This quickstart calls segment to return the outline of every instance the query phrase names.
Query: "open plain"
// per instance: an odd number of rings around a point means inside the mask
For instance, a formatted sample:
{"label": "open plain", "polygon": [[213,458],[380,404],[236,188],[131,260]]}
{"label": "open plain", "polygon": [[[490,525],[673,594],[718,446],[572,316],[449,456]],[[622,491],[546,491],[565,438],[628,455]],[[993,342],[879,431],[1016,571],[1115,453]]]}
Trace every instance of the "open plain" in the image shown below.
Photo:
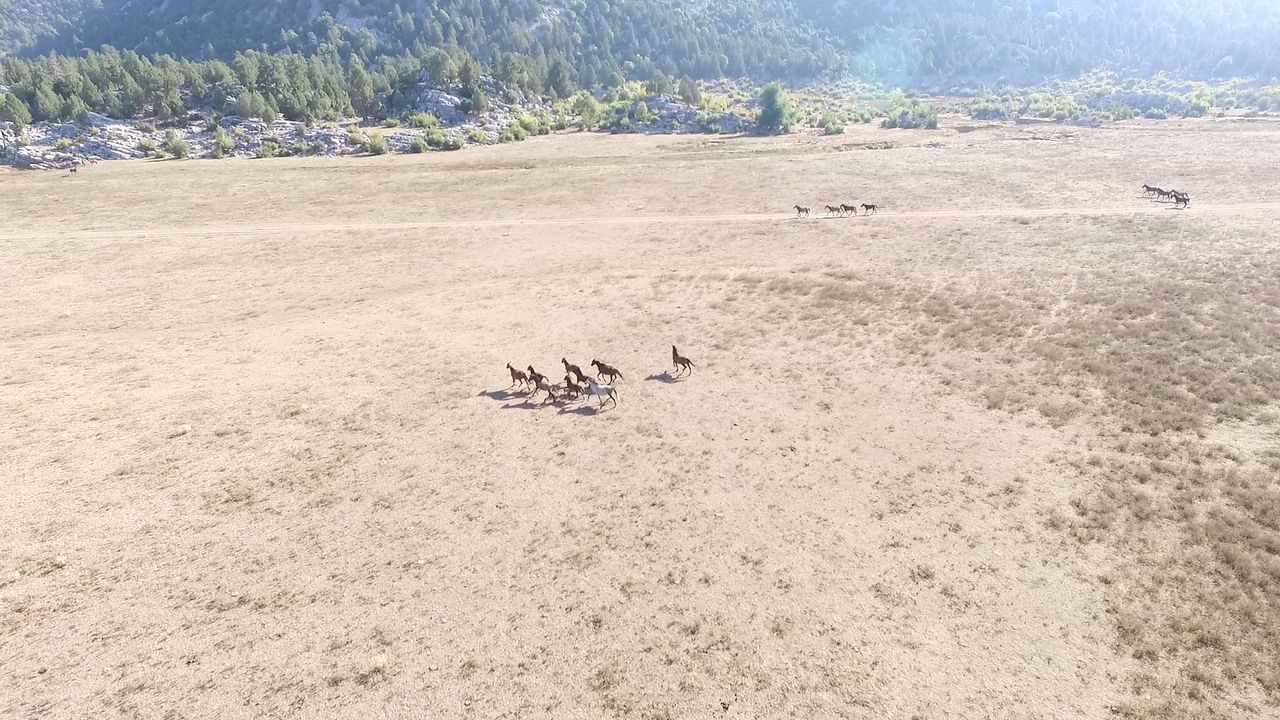
{"label": "open plain", "polygon": [[[0,718],[941,718],[1276,717],[1280,711],[1280,197],[1280,123],[1172,121],[1103,127],[950,125],[931,133],[861,127],[837,137],[734,138],[565,135],[457,153],[371,158],[109,163],[68,174],[0,172]],[[507,362],[561,378],[561,356],[585,367],[595,357],[620,367],[619,404],[530,402],[508,387]],[[1187,211],[1141,197],[1142,182],[1190,192]],[[874,217],[823,218],[824,203],[878,203]],[[688,378],[671,375],[671,344],[698,365]]]}

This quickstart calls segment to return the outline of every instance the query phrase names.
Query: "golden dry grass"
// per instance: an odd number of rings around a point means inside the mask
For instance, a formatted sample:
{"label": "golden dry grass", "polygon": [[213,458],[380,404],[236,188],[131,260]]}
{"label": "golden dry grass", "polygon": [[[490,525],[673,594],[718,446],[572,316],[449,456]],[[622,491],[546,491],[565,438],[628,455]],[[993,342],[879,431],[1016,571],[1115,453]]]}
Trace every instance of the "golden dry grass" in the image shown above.
{"label": "golden dry grass", "polygon": [[[2,173],[0,395],[7,498],[1,507],[0,716],[328,717],[356,715],[482,717],[1273,717],[1280,692],[1280,404],[1280,232],[1270,220],[1280,127],[1191,121],[1087,130],[1040,127],[773,139],[557,137],[445,155],[353,159],[111,164],[71,176]],[[560,356],[583,365],[596,356],[621,367],[620,405],[597,413],[576,404],[537,408],[505,393],[507,361],[558,377]],[[879,202],[875,218],[792,220],[787,206]],[[1192,191],[1191,211],[1168,211],[1136,196],[1143,181]],[[671,343],[699,364],[691,378],[669,382]]]}

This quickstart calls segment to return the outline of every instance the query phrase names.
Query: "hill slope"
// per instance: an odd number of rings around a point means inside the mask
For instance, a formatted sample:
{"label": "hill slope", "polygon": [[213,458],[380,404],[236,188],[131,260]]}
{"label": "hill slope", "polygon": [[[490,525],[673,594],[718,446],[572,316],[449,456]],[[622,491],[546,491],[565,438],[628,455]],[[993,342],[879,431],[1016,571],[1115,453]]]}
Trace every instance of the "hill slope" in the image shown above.
{"label": "hill slope", "polygon": [[260,2],[253,0],[0,0],[0,53],[72,52],[102,45],[189,58],[226,58],[247,47],[312,53],[327,45],[370,59],[455,44],[485,61],[499,52],[517,52],[540,58],[562,55],[573,64],[581,86],[605,82],[614,73],[646,78],[656,70],[705,78],[744,75],[800,79],[846,74],[907,84],[962,79],[1034,79],[1106,66],[1137,74],[1164,70],[1191,77],[1280,74],[1280,8],[1271,3],[1249,3],[1242,0],[1096,0],[1088,3],[1063,0],[899,0],[726,0],[722,2],[659,0],[614,0],[610,2],[527,0],[303,0]]}

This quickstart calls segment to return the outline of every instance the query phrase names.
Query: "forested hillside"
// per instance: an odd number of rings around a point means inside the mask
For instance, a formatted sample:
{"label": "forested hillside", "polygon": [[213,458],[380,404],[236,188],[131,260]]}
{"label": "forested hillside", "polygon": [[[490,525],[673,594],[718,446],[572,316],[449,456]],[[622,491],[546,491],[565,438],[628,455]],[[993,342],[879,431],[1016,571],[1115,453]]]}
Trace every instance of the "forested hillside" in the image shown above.
{"label": "forested hillside", "polygon": [[229,59],[235,52],[250,48],[310,55],[331,47],[372,65],[381,56],[421,56],[426,48],[455,45],[485,63],[504,53],[520,53],[543,67],[557,56],[568,60],[579,86],[605,85],[618,75],[647,79],[654,71],[702,78],[746,76],[798,80],[845,75],[904,84],[930,84],[981,79],[1027,81],[1103,67],[1134,75],[1162,70],[1189,77],[1280,74],[1280,4],[1239,0],[721,0],[186,0],[0,0],[0,53],[71,53],[103,45],[192,59]]}

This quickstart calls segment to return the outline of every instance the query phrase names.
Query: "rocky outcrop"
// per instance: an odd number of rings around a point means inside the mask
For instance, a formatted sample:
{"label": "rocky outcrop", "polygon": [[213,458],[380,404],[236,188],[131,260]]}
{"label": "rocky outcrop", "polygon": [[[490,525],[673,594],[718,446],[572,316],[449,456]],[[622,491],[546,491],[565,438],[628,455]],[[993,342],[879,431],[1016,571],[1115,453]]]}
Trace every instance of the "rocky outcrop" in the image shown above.
{"label": "rocky outcrop", "polygon": [[[308,126],[300,122],[281,120],[271,123],[238,117],[237,93],[231,92],[217,102],[217,107],[207,106],[183,120],[158,127],[153,122],[118,120],[92,113],[73,123],[38,122],[18,132],[11,124],[0,122],[0,163],[31,169],[64,169],[91,162],[143,158],[162,153],[168,133],[173,132],[190,147],[190,157],[257,156],[265,144],[273,143],[282,155],[298,154],[331,156],[361,153],[363,148],[353,141],[346,125]],[[482,87],[489,99],[487,108],[480,114],[464,111],[468,101],[448,89],[434,86],[424,76],[406,118],[414,112],[428,112],[440,119],[440,129],[430,130],[404,127],[384,132],[392,152],[411,152],[416,137],[425,141],[436,132],[444,135],[450,148],[476,144],[482,134],[484,143],[499,142],[507,129],[517,125],[528,114],[540,118],[538,125],[545,131],[555,114],[555,108],[543,98],[517,90],[503,89],[487,78]],[[726,112],[708,113],[667,95],[633,101],[625,125],[604,126],[609,130],[647,133],[742,132],[750,130],[751,121],[741,115]],[[216,146],[212,119],[234,139],[234,149],[222,154]]]}

